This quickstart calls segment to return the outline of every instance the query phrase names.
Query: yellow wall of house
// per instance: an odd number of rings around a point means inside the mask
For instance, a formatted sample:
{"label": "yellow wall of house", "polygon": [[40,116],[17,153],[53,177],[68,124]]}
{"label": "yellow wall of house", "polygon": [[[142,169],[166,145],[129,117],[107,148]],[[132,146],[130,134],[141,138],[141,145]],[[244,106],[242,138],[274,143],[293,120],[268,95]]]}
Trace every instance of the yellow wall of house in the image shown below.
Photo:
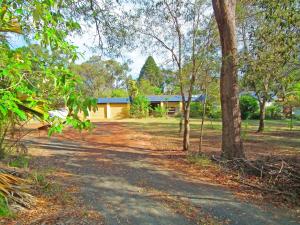
{"label": "yellow wall of house", "polygon": [[[107,103],[103,104],[97,104],[97,111],[95,112],[90,112],[88,118],[89,119],[93,121],[104,119],[117,119],[128,118],[130,114],[130,104],[124,103]],[[167,108],[172,107],[176,108],[176,111],[179,111],[180,107],[180,102],[163,102],[163,104],[160,104]],[[83,114],[81,113],[80,117],[82,118]]]}
{"label": "yellow wall of house", "polygon": [[89,116],[88,118],[92,120],[103,119],[105,118],[106,113],[105,104],[98,104],[97,107],[97,111],[95,112],[91,112],[90,111]]}
{"label": "yellow wall of house", "polygon": [[[125,103],[125,104],[106,103],[104,104],[97,104],[97,111],[95,112],[90,112],[88,118],[89,119],[93,121],[104,119],[117,119],[128,118],[129,116],[130,105]],[[83,116],[82,114],[81,117]]]}
{"label": "yellow wall of house", "polygon": [[164,106],[167,107],[179,107],[180,103],[179,105],[179,102],[164,102]]}
{"label": "yellow wall of house", "polygon": [[111,117],[109,118],[113,119],[117,119],[128,118],[129,116],[129,104],[110,104],[110,111]]}

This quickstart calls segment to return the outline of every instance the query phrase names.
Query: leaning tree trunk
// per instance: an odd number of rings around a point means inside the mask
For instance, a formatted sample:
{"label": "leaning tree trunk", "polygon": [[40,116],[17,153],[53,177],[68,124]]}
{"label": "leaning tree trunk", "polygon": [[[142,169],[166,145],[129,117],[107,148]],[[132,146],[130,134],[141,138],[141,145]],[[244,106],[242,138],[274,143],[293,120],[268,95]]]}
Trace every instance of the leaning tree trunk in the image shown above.
{"label": "leaning tree trunk", "polygon": [[222,157],[229,159],[240,157],[244,157],[243,145],[241,138],[241,119],[239,106],[238,93],[237,66],[237,47],[235,25],[235,14],[236,0],[212,0],[215,17],[218,25],[222,50],[222,61],[220,85],[221,95],[222,121]]}
{"label": "leaning tree trunk", "polygon": [[260,102],[259,104],[260,108],[259,122],[259,126],[257,132],[263,132],[264,130],[265,113],[265,109],[266,101],[264,97]]}

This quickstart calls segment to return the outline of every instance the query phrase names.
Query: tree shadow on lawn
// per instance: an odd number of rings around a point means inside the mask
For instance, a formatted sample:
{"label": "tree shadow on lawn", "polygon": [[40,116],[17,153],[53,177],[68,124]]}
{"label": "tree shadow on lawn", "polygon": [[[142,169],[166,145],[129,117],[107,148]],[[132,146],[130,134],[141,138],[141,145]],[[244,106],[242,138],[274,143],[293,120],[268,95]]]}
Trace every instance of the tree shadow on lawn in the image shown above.
{"label": "tree shadow on lawn", "polygon": [[262,133],[262,135],[271,136],[279,137],[284,138],[299,138],[300,140],[300,130],[296,130],[292,131],[270,131]]}
{"label": "tree shadow on lawn", "polygon": [[[175,158],[182,159],[186,157],[181,150],[178,155],[173,153],[175,152],[168,150],[164,150],[160,151],[150,150],[146,148],[138,147],[134,147],[126,145],[116,144],[102,143],[100,144],[96,142],[95,143],[91,142],[91,147],[82,146],[82,144],[85,145],[85,143],[71,144],[64,141],[59,140],[52,143],[41,143],[37,141],[25,141],[25,143],[31,147],[40,148],[51,150],[61,150],[63,155],[65,151],[66,152],[71,153],[71,152],[90,153],[95,153],[99,154],[103,152],[118,152],[118,155],[121,156],[123,155],[124,159],[133,157],[137,159],[146,157],[151,158],[157,158],[161,159],[168,158]],[[129,152],[130,148],[133,152]]]}
{"label": "tree shadow on lawn", "polygon": [[[137,122],[115,122],[118,123],[123,124],[128,128],[135,129],[133,130],[144,132],[153,135],[157,136],[178,137],[180,128],[179,123],[169,122],[162,123],[156,122],[139,123]],[[220,131],[221,129],[221,125],[216,124],[212,126],[209,124],[205,124],[205,130],[214,131]],[[200,124],[190,124],[191,132],[192,133],[193,133],[200,130]]]}
{"label": "tree shadow on lawn", "polygon": [[[205,213],[210,213],[217,217],[221,220],[230,219],[232,224],[253,224],[273,224],[277,223],[290,224],[294,224],[295,218],[289,217],[282,212],[267,210],[263,212],[261,208],[240,201],[235,199],[231,192],[223,188],[198,182],[192,182],[185,179],[173,172],[162,170],[151,165],[151,159],[154,158],[164,159],[159,156],[150,155],[148,150],[143,149],[139,149],[142,153],[127,147],[128,146],[99,145],[99,147],[86,147],[79,145],[71,145],[63,143],[59,145],[57,142],[46,144],[40,144],[37,142],[32,145],[54,152],[52,156],[34,156],[33,160],[40,162],[54,163],[56,167],[62,168],[74,174],[75,181],[81,188],[81,194],[87,204],[91,205],[101,212],[106,218],[108,224],[116,224],[117,220],[124,224],[143,224],[147,223],[152,224],[194,224],[193,221],[189,221],[176,214],[169,212],[169,209],[155,198],[156,190],[163,192],[170,196],[177,195],[190,201],[196,206],[201,208]],[[154,193],[148,190],[154,190]]]}
{"label": "tree shadow on lawn", "polygon": [[[279,131],[265,132],[259,135],[254,131],[249,131],[245,133],[244,141],[245,149],[247,154],[255,157],[270,155],[279,155],[283,157],[289,155],[298,154],[300,147],[300,140],[295,137],[300,136],[300,131]],[[178,132],[179,125],[173,122],[160,123],[158,122],[151,122],[146,124],[135,122],[110,122],[106,123],[96,123],[96,131],[104,127],[115,128],[121,127],[148,134],[152,137],[150,141],[156,150],[171,150],[178,151],[182,150],[182,135],[180,136]],[[221,142],[222,138],[220,129],[210,129],[209,125],[205,125],[209,127],[204,132],[203,140],[204,142],[204,146],[203,151],[210,155],[215,154],[220,154]],[[190,136],[191,146],[192,151],[197,151],[199,142],[199,130],[196,129],[198,125],[196,124],[192,124],[192,128]],[[277,125],[279,123],[275,121]]]}
{"label": "tree shadow on lawn", "polygon": [[281,150],[279,149],[285,150],[292,150],[299,153],[300,151],[300,131],[291,131],[293,132],[287,131],[271,131],[273,132],[255,133],[254,132],[247,134],[247,135],[245,143],[251,143],[258,144],[259,146],[263,148],[267,146],[271,146],[275,149]]}

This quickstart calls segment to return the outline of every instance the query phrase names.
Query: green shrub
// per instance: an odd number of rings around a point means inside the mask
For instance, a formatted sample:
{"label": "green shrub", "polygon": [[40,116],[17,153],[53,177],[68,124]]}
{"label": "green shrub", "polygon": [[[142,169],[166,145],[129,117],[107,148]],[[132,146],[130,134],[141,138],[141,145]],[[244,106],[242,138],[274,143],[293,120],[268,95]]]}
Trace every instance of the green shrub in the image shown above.
{"label": "green shrub", "polygon": [[198,102],[191,102],[190,109],[190,117],[194,118],[198,118],[202,116],[203,107],[202,104],[201,104]]}
{"label": "green shrub", "polygon": [[11,213],[8,206],[6,199],[0,194],[0,217],[4,217],[12,215],[11,214]]}
{"label": "green shrub", "polygon": [[136,118],[140,118],[147,117],[149,112],[150,103],[148,99],[144,96],[143,95],[139,95],[134,98],[130,108],[130,113],[131,117]]}
{"label": "green shrub", "polygon": [[251,119],[255,120],[259,120],[260,116],[260,113],[258,109],[257,111],[252,114],[250,118]]}
{"label": "green shrub", "polygon": [[[215,119],[220,119],[221,117],[221,109],[219,105],[212,105],[209,103],[207,103],[206,106],[206,115],[208,118]],[[193,118],[201,118],[202,116],[203,111],[203,107],[202,103],[196,102],[191,102],[190,109],[190,117]],[[180,113],[179,111],[175,116],[180,118],[182,115],[181,111]]]}
{"label": "green shrub", "polygon": [[[216,119],[221,118],[221,112],[220,107],[216,105],[212,105],[211,103],[207,102],[206,105],[205,113],[207,117]],[[196,102],[192,102],[190,108],[190,117],[195,118],[201,118],[203,113],[203,103]]]}
{"label": "green shrub", "polygon": [[255,97],[252,96],[247,94],[248,95],[242,95],[240,98],[240,102],[239,100],[240,105],[241,117],[243,120],[251,118],[258,109],[259,108],[258,103]]}
{"label": "green shrub", "polygon": [[24,168],[28,168],[29,164],[29,157],[25,155],[20,155],[15,157],[9,161],[8,165],[12,167]]}
{"label": "green shrub", "polygon": [[44,173],[35,171],[31,174],[32,176],[32,178],[35,184],[39,186],[45,186],[49,183],[46,180],[46,175]]}
{"label": "green shrub", "polygon": [[276,104],[266,107],[266,113],[265,118],[268,119],[282,119],[283,117],[282,108],[283,107],[277,104]]}
{"label": "green shrub", "polygon": [[164,107],[158,106],[154,108],[153,112],[153,116],[156,117],[166,117],[168,113],[168,109]]}
{"label": "green shrub", "polygon": [[212,166],[213,164],[209,157],[204,154],[200,153],[198,154],[191,154],[187,155],[187,159],[189,163],[195,164],[199,166],[205,167]]}
{"label": "green shrub", "polygon": [[212,106],[208,115],[209,118],[216,119],[220,119],[222,116],[221,108],[218,106]]}

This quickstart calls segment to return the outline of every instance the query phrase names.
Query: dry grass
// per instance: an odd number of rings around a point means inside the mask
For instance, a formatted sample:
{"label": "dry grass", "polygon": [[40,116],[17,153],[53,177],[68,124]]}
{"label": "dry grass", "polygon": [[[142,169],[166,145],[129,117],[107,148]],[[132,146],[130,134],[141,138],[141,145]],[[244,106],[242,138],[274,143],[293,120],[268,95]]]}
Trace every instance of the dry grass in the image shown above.
{"label": "dry grass", "polygon": [[[267,120],[265,132],[261,134],[256,133],[258,121],[253,121],[243,122],[242,129],[243,127],[242,135],[247,158],[254,159],[264,156],[271,156],[273,155],[285,157],[300,157],[300,121],[295,122],[293,130],[291,131],[286,120],[270,121]],[[179,134],[179,120],[176,118],[149,118],[145,119],[132,119],[122,120],[122,123],[126,123],[127,126],[137,131],[145,132],[151,136],[151,141],[157,150],[172,150],[174,151],[181,150],[182,138]],[[221,140],[221,121],[206,121],[205,125],[203,143],[203,150],[207,155],[220,154]],[[199,140],[200,120],[195,119],[191,119],[191,133],[190,137],[191,145],[191,151],[198,151]]]}

